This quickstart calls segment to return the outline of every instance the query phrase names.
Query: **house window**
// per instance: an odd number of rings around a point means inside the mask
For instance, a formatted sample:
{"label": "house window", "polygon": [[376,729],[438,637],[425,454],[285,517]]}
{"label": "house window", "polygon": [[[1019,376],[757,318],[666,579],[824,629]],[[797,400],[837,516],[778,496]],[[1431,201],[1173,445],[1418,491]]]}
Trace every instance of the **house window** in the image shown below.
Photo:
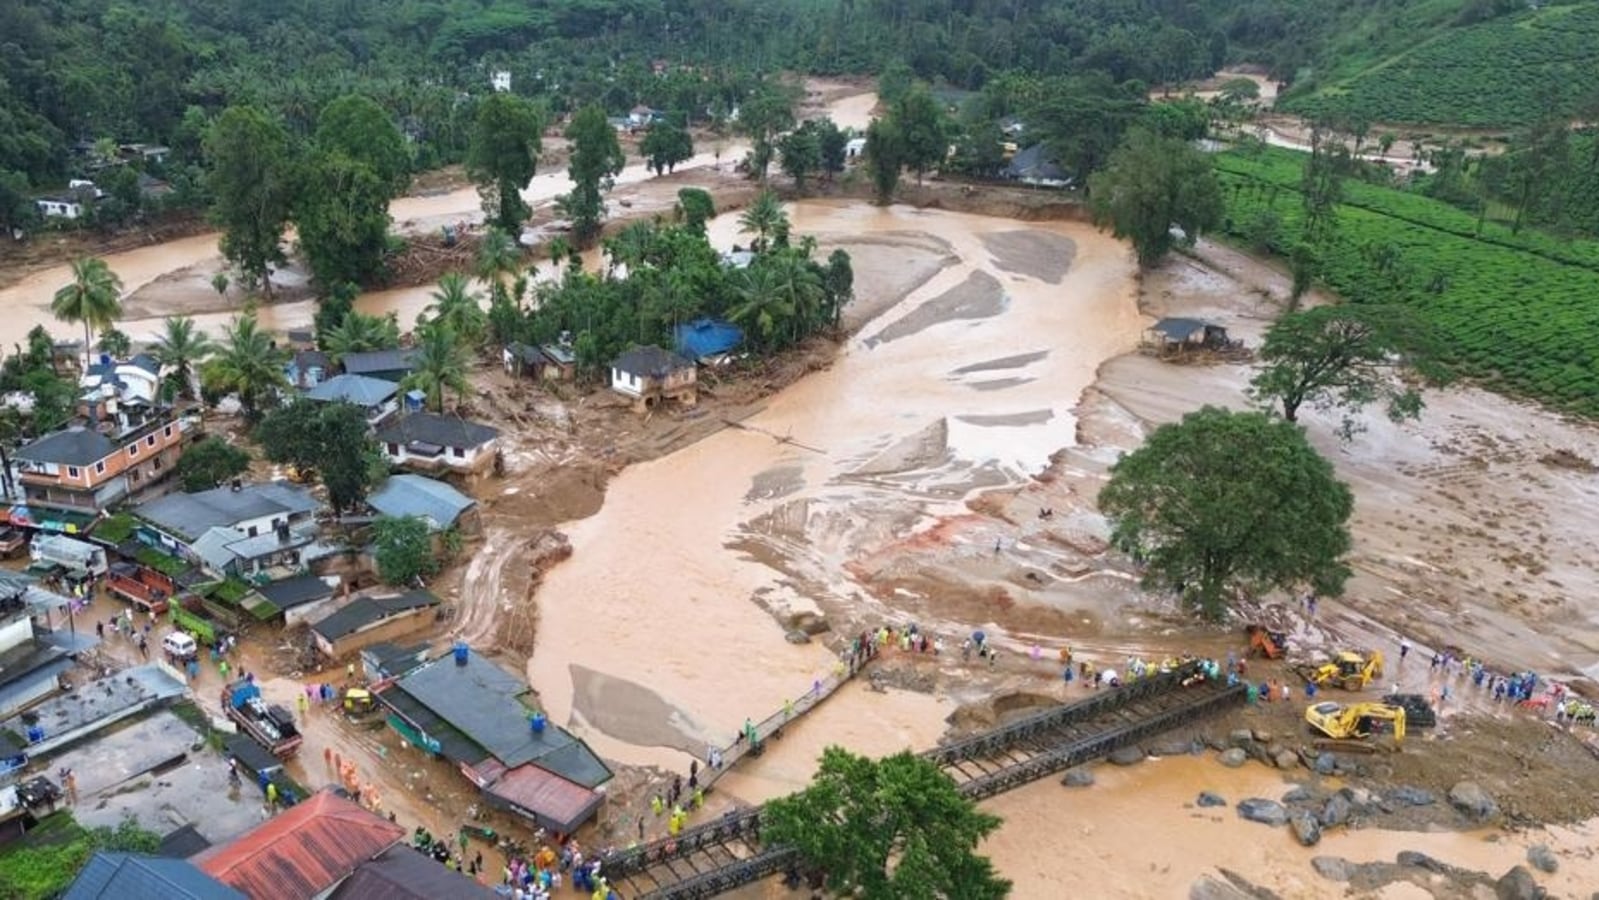
{"label": "house window", "polygon": [[399,444],[391,442],[387,444],[388,454],[392,456],[400,456],[400,449]]}
{"label": "house window", "polygon": [[162,463],[161,458],[157,457],[153,459],[153,471],[159,471],[162,467]]}
{"label": "house window", "polygon": [[128,446],[128,454],[130,458],[137,457],[139,452],[139,446],[135,443]]}
{"label": "house window", "polygon": [[75,466],[68,466],[67,471],[68,477],[74,479],[80,478],[81,474],[80,469]]}
{"label": "house window", "polygon": [[156,437],[153,433],[145,438],[145,442],[147,447],[154,447],[156,442]]}
{"label": "house window", "polygon": [[141,479],[141,473],[137,468],[129,469],[130,480],[134,483],[138,483]]}
{"label": "house window", "polygon": [[164,427],[162,432],[164,437],[169,438],[172,436],[173,430],[173,426],[169,424]]}
{"label": "house window", "polygon": [[103,475],[107,469],[104,460],[96,462],[95,467],[95,473],[98,475]]}
{"label": "house window", "polygon": [[247,529],[247,533],[249,537],[254,537],[258,535],[258,530],[256,526],[251,526]]}
{"label": "house window", "polygon": [[457,458],[465,458],[465,452],[463,448],[455,447],[451,449],[452,455]]}

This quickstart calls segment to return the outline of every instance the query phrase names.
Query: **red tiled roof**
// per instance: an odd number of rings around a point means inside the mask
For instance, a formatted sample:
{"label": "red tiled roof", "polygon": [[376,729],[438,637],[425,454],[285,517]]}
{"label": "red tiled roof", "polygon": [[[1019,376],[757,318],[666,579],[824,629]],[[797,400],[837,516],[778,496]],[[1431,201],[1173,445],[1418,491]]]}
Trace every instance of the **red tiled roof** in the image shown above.
{"label": "red tiled roof", "polygon": [[486,789],[490,794],[538,816],[542,822],[563,831],[572,831],[589,816],[599,804],[600,794],[530,763],[511,769]]}
{"label": "red tiled roof", "polygon": [[317,793],[224,846],[209,849],[191,860],[203,872],[247,894],[253,900],[304,900],[324,892],[351,874],[356,867],[404,839],[404,829],[328,791]]}

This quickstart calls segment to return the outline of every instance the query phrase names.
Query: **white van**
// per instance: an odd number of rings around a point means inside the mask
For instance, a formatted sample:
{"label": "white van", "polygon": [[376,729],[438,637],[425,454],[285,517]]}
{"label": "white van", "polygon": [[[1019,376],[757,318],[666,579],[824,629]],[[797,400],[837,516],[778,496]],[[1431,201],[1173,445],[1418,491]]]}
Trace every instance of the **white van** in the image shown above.
{"label": "white van", "polygon": [[180,631],[175,631],[164,636],[162,640],[162,647],[169,656],[182,660],[187,660],[193,658],[197,655],[197,644],[194,638],[188,634]]}

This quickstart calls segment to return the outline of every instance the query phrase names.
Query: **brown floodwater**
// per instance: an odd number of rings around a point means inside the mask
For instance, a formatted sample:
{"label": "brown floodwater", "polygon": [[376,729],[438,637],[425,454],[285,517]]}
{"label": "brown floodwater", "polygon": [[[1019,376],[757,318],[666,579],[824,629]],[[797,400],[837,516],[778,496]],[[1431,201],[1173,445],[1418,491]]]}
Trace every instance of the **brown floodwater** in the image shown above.
{"label": "brown floodwater", "polygon": [[[955,261],[916,286],[858,333],[828,370],[810,375],[779,394],[757,416],[666,457],[631,467],[610,482],[601,512],[569,526],[574,556],[548,574],[539,592],[539,631],[529,674],[556,721],[574,721],[602,753],[621,761],[686,767],[686,756],[668,748],[675,732],[726,742],[747,716],[762,717],[805,690],[832,662],[822,646],[788,644],[771,616],[750,600],[758,593],[774,604],[804,610],[812,603],[775,569],[726,546],[750,520],[803,503],[805,520],[836,523],[792,541],[822,591],[842,598],[858,592],[843,564],[863,550],[861,529],[889,537],[887,521],[921,528],[958,509],[977,484],[1019,483],[1044,467],[1050,454],[1074,440],[1073,406],[1101,361],[1133,347],[1143,322],[1134,302],[1133,266],[1122,245],[1084,225],[1057,222],[1033,226],[1043,251],[1072,258],[1072,269],[1060,279],[1033,278],[998,268],[986,241],[1018,230],[1015,221],[945,212],[808,201],[789,208],[795,231],[848,247],[852,236],[932,235],[950,246]],[[572,687],[573,663],[611,676],[614,692],[645,686],[685,715],[665,724],[656,745],[622,741],[586,724]],[[829,702],[826,714],[870,732],[883,695],[853,691]],[[983,363],[1019,356],[1025,382],[1001,391],[973,390]],[[999,284],[999,301],[965,304],[946,299],[977,275]],[[942,717],[929,710],[928,720],[904,734],[923,747],[943,729]],[[893,473],[866,484],[850,475],[888,455]],[[734,221],[714,222],[711,238],[722,246],[740,240]],[[937,425],[939,438],[923,451],[893,451]],[[880,341],[878,331],[904,320],[893,341]],[[1041,270],[1059,275],[1054,259],[1039,259]],[[862,281],[889,282],[891,273],[875,272]],[[930,306],[950,311],[943,317],[919,312]],[[751,787],[749,800],[767,793]]]}

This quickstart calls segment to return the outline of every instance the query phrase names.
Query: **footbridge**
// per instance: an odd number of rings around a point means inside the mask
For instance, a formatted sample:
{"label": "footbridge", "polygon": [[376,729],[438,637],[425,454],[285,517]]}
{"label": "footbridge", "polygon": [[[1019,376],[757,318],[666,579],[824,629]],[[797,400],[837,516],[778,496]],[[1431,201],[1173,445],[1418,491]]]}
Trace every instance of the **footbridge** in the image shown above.
{"label": "footbridge", "polygon": [[[1198,663],[1190,663],[1168,672],[1096,692],[1083,699],[1037,712],[1020,720],[922,753],[955,781],[963,795],[978,801],[1114,752],[1244,703],[1246,688],[1201,680]],[[798,852],[787,846],[764,846],[760,840],[762,809],[752,807],[688,829],[674,837],[611,853],[601,870],[621,896],[633,900],[670,900],[711,897],[797,866]]]}

